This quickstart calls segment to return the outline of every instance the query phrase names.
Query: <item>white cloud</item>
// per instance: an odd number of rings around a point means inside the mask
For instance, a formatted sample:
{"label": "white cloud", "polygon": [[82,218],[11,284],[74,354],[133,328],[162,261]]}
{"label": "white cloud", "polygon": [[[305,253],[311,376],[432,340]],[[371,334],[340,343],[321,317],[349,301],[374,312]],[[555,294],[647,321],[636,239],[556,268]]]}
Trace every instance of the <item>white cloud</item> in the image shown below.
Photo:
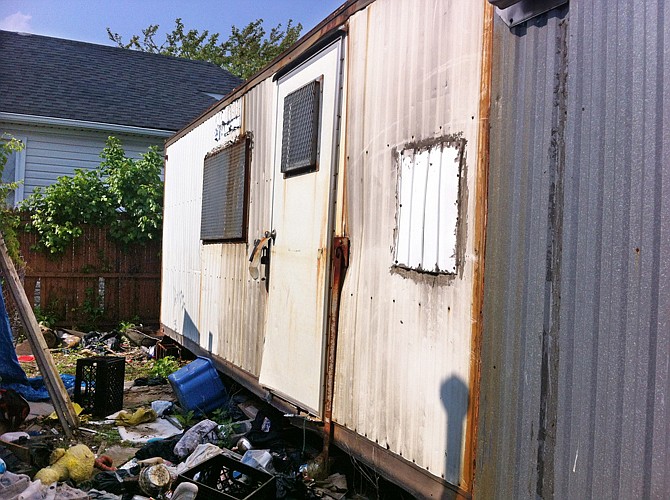
{"label": "white cloud", "polygon": [[19,11],[6,17],[0,21],[0,29],[10,31],[26,32],[30,31],[30,23],[32,16]]}

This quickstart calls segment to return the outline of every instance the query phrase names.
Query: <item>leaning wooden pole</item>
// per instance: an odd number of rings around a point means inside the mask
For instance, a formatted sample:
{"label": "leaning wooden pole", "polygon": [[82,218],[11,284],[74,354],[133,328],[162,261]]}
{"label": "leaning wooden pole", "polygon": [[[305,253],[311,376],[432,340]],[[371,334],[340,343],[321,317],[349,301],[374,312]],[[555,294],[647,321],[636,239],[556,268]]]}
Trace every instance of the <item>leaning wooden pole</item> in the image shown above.
{"label": "leaning wooden pole", "polygon": [[39,326],[13,263],[9,256],[4,238],[0,232],[0,266],[18,310],[21,321],[27,333],[30,345],[37,362],[38,367],[42,375],[56,413],[68,438],[73,438],[73,431],[79,427],[79,420],[55,365],[53,358],[43,337]]}

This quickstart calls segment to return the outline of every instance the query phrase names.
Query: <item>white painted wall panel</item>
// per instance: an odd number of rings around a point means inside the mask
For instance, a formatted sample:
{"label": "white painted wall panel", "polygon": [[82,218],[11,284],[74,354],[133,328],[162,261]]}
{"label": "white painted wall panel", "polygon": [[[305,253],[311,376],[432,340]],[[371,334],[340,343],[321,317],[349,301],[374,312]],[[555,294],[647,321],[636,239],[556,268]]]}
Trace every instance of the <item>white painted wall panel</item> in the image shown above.
{"label": "white painted wall panel", "polygon": [[[473,265],[474,187],[478,123],[483,6],[464,0],[378,0],[350,18],[347,42],[345,125],[340,181],[347,193],[338,193],[338,213],[347,219],[336,223],[351,240],[351,258],[342,296],[334,404],[334,420],[438,476],[468,489],[462,480],[471,355]],[[244,95],[242,130],[253,132],[248,244],[201,245],[199,239],[203,155],[214,147],[215,115],[168,147],[163,265],[162,323],[196,342],[218,355],[258,376],[266,317],[266,293],[263,283],[251,281],[247,272],[250,243],[270,227],[275,83],[268,79]],[[463,170],[466,188],[460,195],[464,230],[458,240],[460,263],[456,275],[432,275],[397,268],[394,264],[397,222],[398,152],[411,143],[460,134],[466,140]],[[407,237],[407,254],[433,260],[433,256]],[[421,182],[436,182],[427,156]],[[451,196],[440,177],[439,198]],[[427,197],[430,210],[436,209],[435,195]],[[443,231],[443,219],[432,225]]]}
{"label": "white painted wall panel", "polygon": [[248,239],[247,243],[219,243],[203,245],[200,240],[200,221],[202,201],[202,178],[204,155],[220,144],[215,139],[221,120],[214,115],[167,149],[165,201],[165,218],[163,248],[163,278],[161,312],[161,322],[174,331],[196,342],[202,347],[256,376],[259,372],[264,335],[266,293],[264,281],[253,281],[248,272],[248,257],[255,239],[269,229],[271,196],[273,131],[271,127],[275,84],[268,80],[258,85],[241,99],[241,131],[252,135],[249,205]]}
{"label": "white painted wall panel", "polygon": [[[474,201],[474,187],[478,122],[483,5],[466,0],[378,0],[349,20],[346,120],[346,193],[348,218],[345,222],[351,242],[351,261],[344,285],[338,342],[334,413],[335,421],[453,484],[469,487],[461,482],[470,378],[469,374],[471,358]],[[394,268],[398,167],[395,155],[410,143],[459,134],[466,140],[464,173],[469,189],[461,193],[460,202],[464,204],[465,230],[460,241],[462,260],[456,276],[437,276]],[[401,242],[409,259],[422,259],[428,255],[412,237]],[[436,182],[427,157],[424,168],[414,174],[414,182]],[[435,199],[424,197],[418,204],[435,208]],[[399,169],[405,174],[408,164]]]}

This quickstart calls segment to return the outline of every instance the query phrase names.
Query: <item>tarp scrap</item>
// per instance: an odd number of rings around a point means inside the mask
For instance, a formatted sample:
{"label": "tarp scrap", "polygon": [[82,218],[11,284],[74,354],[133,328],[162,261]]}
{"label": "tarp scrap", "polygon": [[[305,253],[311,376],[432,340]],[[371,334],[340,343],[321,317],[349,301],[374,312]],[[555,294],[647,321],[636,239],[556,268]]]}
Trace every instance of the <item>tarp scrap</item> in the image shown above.
{"label": "tarp scrap", "polygon": [[0,284],[0,379],[4,384],[13,383],[20,383],[25,384],[28,380],[26,375],[18,361],[13,341],[11,329],[2,291],[2,288]]}

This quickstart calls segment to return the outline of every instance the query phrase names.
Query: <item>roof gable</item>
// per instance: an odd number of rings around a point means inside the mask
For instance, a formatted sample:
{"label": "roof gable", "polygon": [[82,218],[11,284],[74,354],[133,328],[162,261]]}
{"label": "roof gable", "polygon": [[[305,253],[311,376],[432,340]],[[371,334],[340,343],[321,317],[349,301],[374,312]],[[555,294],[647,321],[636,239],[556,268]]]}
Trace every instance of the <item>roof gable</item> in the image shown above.
{"label": "roof gable", "polygon": [[166,56],[107,46],[37,35],[0,31],[0,112],[70,119],[175,131],[180,129],[217,101],[212,95],[225,95],[243,81],[211,63]]}

